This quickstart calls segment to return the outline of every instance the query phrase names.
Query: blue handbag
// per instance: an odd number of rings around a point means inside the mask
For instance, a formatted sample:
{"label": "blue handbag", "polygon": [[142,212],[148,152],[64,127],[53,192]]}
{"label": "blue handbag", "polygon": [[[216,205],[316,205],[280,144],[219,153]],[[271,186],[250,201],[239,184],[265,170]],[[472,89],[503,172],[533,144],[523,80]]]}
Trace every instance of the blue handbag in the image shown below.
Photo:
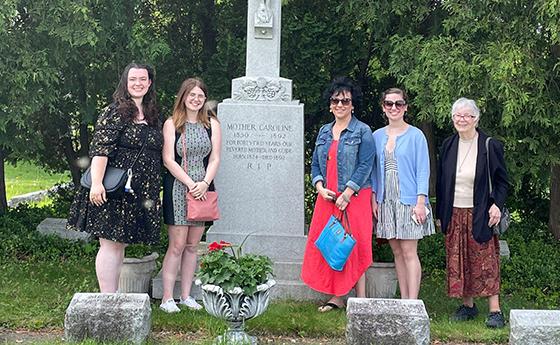
{"label": "blue handbag", "polygon": [[346,262],[352,251],[356,243],[356,241],[349,230],[350,228],[346,211],[344,211],[343,215],[347,225],[348,232],[344,227],[340,219],[332,215],[315,242],[315,245],[319,250],[325,260],[332,269],[338,271],[342,271]]}

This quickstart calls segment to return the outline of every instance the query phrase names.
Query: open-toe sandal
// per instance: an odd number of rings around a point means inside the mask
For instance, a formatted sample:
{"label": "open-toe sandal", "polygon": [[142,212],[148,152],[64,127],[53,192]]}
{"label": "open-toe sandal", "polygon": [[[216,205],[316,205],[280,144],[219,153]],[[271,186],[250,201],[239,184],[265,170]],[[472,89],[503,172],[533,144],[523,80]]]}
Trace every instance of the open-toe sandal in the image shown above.
{"label": "open-toe sandal", "polygon": [[344,308],[332,302],[327,302],[319,307],[318,310],[319,312],[323,313],[331,311],[337,309],[339,309]]}

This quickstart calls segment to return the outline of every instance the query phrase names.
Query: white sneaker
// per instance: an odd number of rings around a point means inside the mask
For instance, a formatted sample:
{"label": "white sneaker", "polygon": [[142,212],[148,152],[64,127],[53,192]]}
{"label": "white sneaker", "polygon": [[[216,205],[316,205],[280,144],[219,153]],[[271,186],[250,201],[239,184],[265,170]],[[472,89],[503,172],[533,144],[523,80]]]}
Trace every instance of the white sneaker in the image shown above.
{"label": "white sneaker", "polygon": [[203,308],[200,304],[196,302],[194,298],[190,296],[187,297],[187,298],[183,300],[184,299],[180,298],[179,304],[187,307],[190,309],[196,310],[200,310]]}
{"label": "white sneaker", "polygon": [[162,310],[167,313],[173,313],[180,312],[180,310],[173,299],[169,299],[166,301],[161,303],[159,307]]}

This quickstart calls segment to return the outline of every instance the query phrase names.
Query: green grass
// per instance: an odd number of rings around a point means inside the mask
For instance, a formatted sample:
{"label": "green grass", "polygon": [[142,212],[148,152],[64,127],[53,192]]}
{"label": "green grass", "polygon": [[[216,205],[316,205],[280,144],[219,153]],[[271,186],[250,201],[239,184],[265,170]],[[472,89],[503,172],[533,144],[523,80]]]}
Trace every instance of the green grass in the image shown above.
{"label": "green grass", "polygon": [[[74,293],[81,291],[98,291],[94,269],[94,257],[74,261],[48,262],[18,261],[12,258],[0,265],[0,329],[14,330],[19,329],[38,330],[63,328],[64,313]],[[246,328],[249,333],[263,337],[274,337],[285,336],[298,339],[315,338],[343,339],[345,335],[346,319],[344,311],[337,311],[323,314],[316,312],[317,304],[289,301],[272,302],[266,313],[253,320],[247,322]],[[487,329],[484,325],[484,319],[487,312],[487,299],[480,299],[476,301],[480,311],[479,318],[468,322],[450,322],[448,318],[459,304],[459,300],[447,298],[445,292],[445,274],[441,271],[436,271],[424,279],[420,296],[424,301],[431,320],[431,337],[441,341],[472,342],[491,344],[503,344],[508,342],[509,327],[499,330]],[[151,342],[167,344],[184,341],[180,339],[187,334],[190,343],[205,344],[225,330],[227,324],[210,316],[205,311],[191,311],[185,310],[178,314],[166,314],[158,309],[159,301],[153,301],[152,308],[153,312],[152,327],[155,337]],[[535,306],[523,299],[510,296],[502,296],[502,308],[507,317],[511,308],[531,308]]]}
{"label": "green grass", "polygon": [[16,167],[10,164],[5,164],[6,190],[7,198],[8,200],[14,196],[24,194],[35,191],[44,190],[49,188],[60,182],[66,182],[70,180],[69,173],[55,174],[51,174],[43,170],[43,168],[36,166],[31,163],[18,163]]}

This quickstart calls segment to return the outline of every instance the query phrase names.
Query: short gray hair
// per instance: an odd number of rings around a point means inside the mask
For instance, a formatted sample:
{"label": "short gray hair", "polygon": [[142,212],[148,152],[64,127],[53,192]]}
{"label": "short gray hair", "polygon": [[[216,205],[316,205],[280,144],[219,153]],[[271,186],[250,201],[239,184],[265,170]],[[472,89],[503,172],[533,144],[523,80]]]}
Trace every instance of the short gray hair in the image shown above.
{"label": "short gray hair", "polygon": [[480,117],[480,111],[476,104],[474,100],[463,97],[461,97],[454,102],[452,106],[451,115],[452,115],[460,108],[466,107],[470,108],[473,114],[474,115],[475,115],[477,119]]}

